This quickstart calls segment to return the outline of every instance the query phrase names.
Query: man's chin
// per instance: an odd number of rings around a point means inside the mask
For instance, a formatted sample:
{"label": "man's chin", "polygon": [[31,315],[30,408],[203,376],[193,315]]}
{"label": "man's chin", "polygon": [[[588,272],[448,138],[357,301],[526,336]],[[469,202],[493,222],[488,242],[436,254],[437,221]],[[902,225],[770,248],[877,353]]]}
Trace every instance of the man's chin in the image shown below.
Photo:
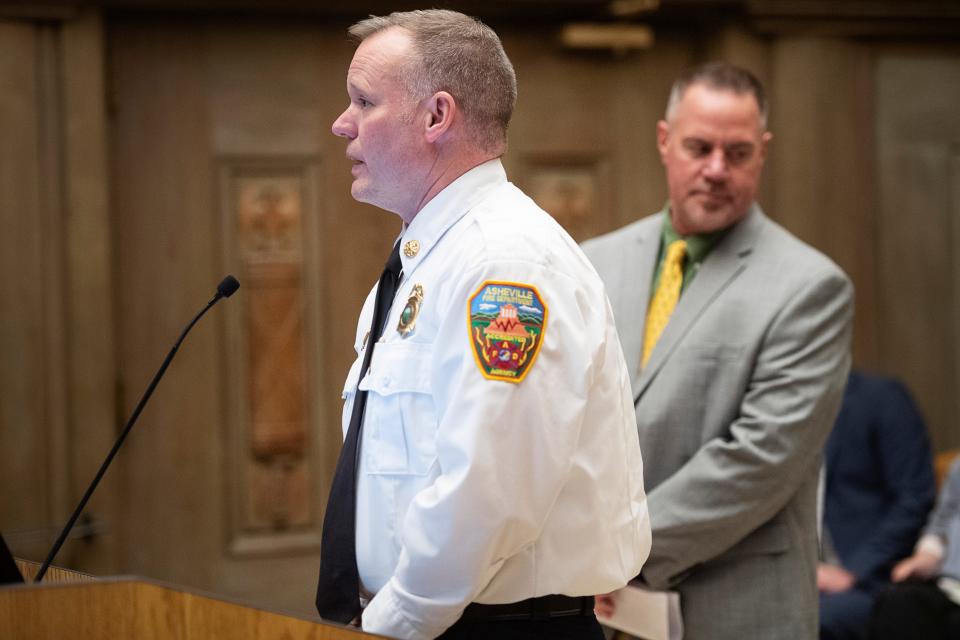
{"label": "man's chin", "polygon": [[737,220],[730,207],[720,207],[715,209],[711,209],[706,207],[699,207],[695,210],[690,212],[690,216],[688,219],[690,229],[686,229],[684,235],[692,235],[712,233],[726,228],[733,225]]}
{"label": "man's chin", "polygon": [[351,194],[354,200],[360,203],[364,203],[392,213],[397,213],[394,203],[379,196],[364,185],[359,185],[355,182],[351,190]]}
{"label": "man's chin", "polygon": [[730,217],[733,207],[732,203],[728,200],[724,199],[717,199],[715,200],[707,199],[701,203],[698,209],[701,216],[711,218],[725,218]]}
{"label": "man's chin", "polygon": [[359,202],[365,203],[369,202],[368,190],[365,184],[362,183],[359,179],[355,179],[351,186],[351,195],[353,199]]}

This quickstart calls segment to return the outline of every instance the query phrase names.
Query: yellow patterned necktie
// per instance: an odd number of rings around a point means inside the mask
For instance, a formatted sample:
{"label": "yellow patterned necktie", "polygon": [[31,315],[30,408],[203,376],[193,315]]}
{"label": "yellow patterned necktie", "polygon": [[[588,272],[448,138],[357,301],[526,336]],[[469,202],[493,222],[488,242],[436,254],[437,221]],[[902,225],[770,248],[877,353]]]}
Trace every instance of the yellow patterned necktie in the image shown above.
{"label": "yellow patterned necktie", "polygon": [[655,345],[667,324],[679,299],[683,280],[683,262],[686,255],[686,242],[682,240],[675,240],[668,246],[657,289],[649,305],[647,315],[645,327],[642,360],[642,365],[645,366]]}

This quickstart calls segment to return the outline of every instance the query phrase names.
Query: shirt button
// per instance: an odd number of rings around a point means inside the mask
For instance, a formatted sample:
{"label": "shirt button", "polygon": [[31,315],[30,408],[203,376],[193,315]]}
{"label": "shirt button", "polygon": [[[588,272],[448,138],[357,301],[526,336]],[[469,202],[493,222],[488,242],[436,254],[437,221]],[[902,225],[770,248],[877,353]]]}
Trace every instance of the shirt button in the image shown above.
{"label": "shirt button", "polygon": [[391,381],[389,377],[384,377],[382,380],[382,386],[385,388],[389,388],[391,385]]}

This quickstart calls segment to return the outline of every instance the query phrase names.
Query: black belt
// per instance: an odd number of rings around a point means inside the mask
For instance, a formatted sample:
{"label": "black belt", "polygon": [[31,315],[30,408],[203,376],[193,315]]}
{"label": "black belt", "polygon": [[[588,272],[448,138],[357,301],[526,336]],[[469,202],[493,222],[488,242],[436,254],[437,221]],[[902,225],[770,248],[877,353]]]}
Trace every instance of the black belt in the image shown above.
{"label": "black belt", "polygon": [[473,603],[467,606],[460,620],[468,622],[473,621],[543,620],[551,618],[594,615],[594,600],[593,596],[574,597],[559,595],[548,595],[507,604],[485,604]]}

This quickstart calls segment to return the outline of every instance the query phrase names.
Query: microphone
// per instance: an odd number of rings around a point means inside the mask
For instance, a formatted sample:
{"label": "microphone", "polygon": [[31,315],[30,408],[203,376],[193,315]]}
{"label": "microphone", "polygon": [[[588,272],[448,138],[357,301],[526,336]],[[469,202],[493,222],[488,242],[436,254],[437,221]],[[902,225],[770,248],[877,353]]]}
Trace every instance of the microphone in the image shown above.
{"label": "microphone", "polygon": [[228,275],[217,285],[217,293],[215,297],[211,302],[210,305],[214,304],[219,298],[227,298],[237,291],[240,285],[237,279],[233,275]]}
{"label": "microphone", "polygon": [[238,290],[240,285],[237,279],[231,275],[227,275],[217,286],[215,295],[185,328],[165,359],[147,388],[97,473],[45,559],[34,579],[34,583],[40,582],[43,578],[54,558],[60,549],[84,508],[133,426],[189,331],[209,309],[221,299],[229,297]]}

